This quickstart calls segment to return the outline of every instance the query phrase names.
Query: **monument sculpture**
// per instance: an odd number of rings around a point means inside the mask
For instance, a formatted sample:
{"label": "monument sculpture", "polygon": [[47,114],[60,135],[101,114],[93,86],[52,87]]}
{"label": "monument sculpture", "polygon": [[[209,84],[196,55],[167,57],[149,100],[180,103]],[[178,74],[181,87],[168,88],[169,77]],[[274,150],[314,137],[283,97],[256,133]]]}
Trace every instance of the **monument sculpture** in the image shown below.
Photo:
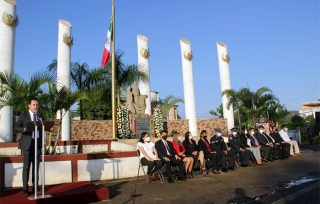
{"label": "monument sculpture", "polygon": [[134,87],[132,88],[129,86],[128,85],[126,96],[126,106],[130,114],[145,114],[146,106],[147,108],[146,100],[148,97],[148,95],[147,94],[141,95],[140,92],[139,87],[138,89],[137,84],[138,83],[134,82]]}

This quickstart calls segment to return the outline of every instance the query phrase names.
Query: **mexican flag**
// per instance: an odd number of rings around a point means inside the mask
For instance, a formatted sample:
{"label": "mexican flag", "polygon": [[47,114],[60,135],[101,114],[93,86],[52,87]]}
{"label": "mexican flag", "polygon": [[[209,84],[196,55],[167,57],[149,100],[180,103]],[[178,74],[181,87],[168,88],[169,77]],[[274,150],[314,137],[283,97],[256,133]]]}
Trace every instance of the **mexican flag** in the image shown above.
{"label": "mexican flag", "polygon": [[104,50],[102,58],[102,66],[103,68],[108,61],[109,61],[110,57],[110,47],[112,39],[112,36],[113,22],[111,17],[110,21],[109,30],[108,28],[107,38],[105,43]]}

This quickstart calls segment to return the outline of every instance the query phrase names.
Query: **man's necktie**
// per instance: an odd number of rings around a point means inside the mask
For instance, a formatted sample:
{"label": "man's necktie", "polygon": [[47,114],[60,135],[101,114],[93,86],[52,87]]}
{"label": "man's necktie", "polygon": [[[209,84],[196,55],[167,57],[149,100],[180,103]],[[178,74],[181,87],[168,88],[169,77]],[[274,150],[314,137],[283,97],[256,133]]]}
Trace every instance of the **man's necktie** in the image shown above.
{"label": "man's necktie", "polygon": [[36,114],[34,112],[33,117],[33,121],[37,121]]}
{"label": "man's necktie", "polygon": [[167,142],[164,142],[167,152],[167,154],[171,156]]}

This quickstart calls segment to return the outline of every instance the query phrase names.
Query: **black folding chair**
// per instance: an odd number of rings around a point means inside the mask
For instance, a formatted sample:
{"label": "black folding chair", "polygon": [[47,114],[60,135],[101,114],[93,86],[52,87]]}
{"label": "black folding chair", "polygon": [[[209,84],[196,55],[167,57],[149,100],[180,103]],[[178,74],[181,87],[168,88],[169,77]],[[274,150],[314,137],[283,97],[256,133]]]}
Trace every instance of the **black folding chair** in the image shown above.
{"label": "black folding chair", "polygon": [[[145,179],[146,177],[146,182],[149,183],[149,182],[146,176],[146,173],[143,167],[148,165],[143,165],[141,162],[140,156],[140,152],[138,149],[137,152],[139,163],[138,171],[137,176],[137,180],[138,180],[140,169],[141,167],[144,173]],[[161,170],[157,170],[159,171],[153,172],[155,173],[157,178],[162,182],[164,181],[164,180]]]}

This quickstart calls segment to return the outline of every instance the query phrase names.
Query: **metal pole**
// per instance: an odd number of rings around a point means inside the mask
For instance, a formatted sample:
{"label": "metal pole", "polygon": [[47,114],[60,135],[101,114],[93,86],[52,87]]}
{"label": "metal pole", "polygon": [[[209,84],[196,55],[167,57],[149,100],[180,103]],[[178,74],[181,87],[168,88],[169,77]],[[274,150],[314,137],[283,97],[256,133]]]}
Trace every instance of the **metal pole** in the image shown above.
{"label": "metal pole", "polygon": [[42,198],[46,197],[44,195],[44,190],[45,176],[44,171],[45,173],[45,166],[44,151],[44,146],[45,142],[44,144],[45,128],[44,123],[41,121],[40,120],[42,127],[42,157],[41,172],[41,177],[42,193]]}
{"label": "metal pole", "polygon": [[38,168],[37,161],[38,163],[37,158],[38,160],[37,155],[37,141],[38,137],[37,139],[38,134],[37,136],[38,128],[36,122],[37,121],[33,121],[35,126],[34,138],[35,144],[34,157],[35,155],[34,163],[34,167],[32,168],[36,168],[33,170],[35,171],[34,184],[33,189],[34,187],[34,199],[37,199],[37,189],[38,185],[37,180],[38,175],[37,168]]}
{"label": "metal pole", "polygon": [[115,79],[116,75],[115,70],[115,11],[114,0],[112,0],[112,22],[113,29],[112,30],[112,138],[115,139],[116,139],[116,113],[115,88],[116,84],[115,83]]}

